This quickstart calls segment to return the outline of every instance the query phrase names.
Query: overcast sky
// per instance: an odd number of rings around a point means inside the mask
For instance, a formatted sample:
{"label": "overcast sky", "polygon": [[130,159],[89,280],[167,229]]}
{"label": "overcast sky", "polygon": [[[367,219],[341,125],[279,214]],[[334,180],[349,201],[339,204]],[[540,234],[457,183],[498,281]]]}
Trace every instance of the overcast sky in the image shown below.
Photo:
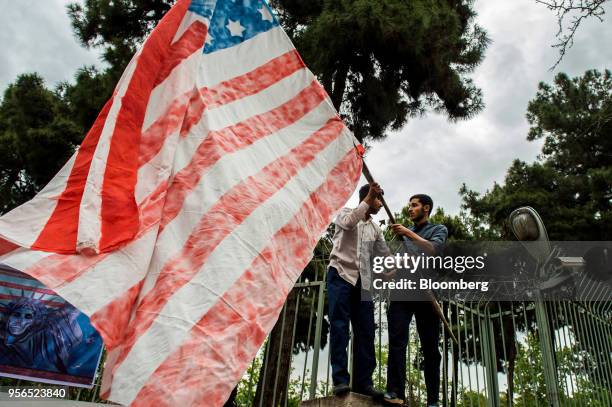
{"label": "overcast sky", "polygon": [[[541,143],[526,141],[528,126],[525,117],[527,103],[535,95],[539,81],[550,81],[559,70],[576,77],[592,67],[601,70],[610,67],[612,59],[612,24],[609,20],[601,23],[596,20],[586,21],[577,34],[574,46],[554,72],[548,71],[557,58],[557,51],[551,48],[557,28],[555,15],[533,0],[480,0],[476,2],[479,24],[487,30],[492,42],[487,51],[485,59],[472,76],[478,86],[483,90],[486,107],[482,113],[468,121],[450,123],[443,116],[432,114],[413,120],[401,131],[374,145],[367,158],[371,170],[385,190],[385,195],[392,209],[398,212],[411,194],[425,192],[432,196],[436,205],[456,214],[461,206],[457,190],[464,181],[471,189],[482,192],[491,187],[494,181],[501,182],[513,159],[518,158],[529,162],[535,160]],[[0,66],[0,90],[4,90],[20,73],[37,71],[44,77],[50,86],[64,80],[72,80],[77,69],[83,65],[100,64],[98,53],[81,47],[74,38],[65,10],[66,0],[0,0],[0,35],[2,62]],[[354,195],[348,205],[357,203]],[[606,12],[612,13],[609,2]]]}

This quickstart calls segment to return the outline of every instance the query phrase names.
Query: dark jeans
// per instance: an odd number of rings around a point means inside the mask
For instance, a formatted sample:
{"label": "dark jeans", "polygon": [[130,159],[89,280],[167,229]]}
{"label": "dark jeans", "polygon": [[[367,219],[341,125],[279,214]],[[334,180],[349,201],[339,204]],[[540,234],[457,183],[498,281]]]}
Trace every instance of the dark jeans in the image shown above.
{"label": "dark jeans", "polygon": [[439,400],[440,376],[440,367],[441,357],[438,346],[440,321],[430,302],[404,302],[396,301],[390,303],[387,315],[388,320],[389,346],[387,377],[387,390],[397,393],[400,398],[405,399],[406,365],[406,351],[409,338],[409,326],[413,315],[415,315],[420,342],[424,357],[424,373],[427,390],[427,404],[436,404]]}
{"label": "dark jeans", "polygon": [[360,281],[354,286],[342,279],[335,268],[330,267],[327,276],[328,304],[328,313],[330,321],[330,355],[332,370],[332,377],[334,385],[344,383],[349,384],[350,376],[347,368],[348,364],[347,349],[349,341],[349,322],[352,326],[353,332],[353,389],[364,389],[372,385],[372,375],[376,366],[374,342],[375,336],[374,309],[372,301],[361,301],[361,286]]}

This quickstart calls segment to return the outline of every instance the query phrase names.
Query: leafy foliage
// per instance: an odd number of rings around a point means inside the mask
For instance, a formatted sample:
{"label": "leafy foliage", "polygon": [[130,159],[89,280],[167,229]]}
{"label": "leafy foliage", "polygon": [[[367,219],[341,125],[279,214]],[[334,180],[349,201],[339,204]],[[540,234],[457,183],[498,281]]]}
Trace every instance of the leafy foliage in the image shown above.
{"label": "leafy foliage", "polygon": [[488,225],[495,233],[506,238],[512,238],[505,220],[514,208],[524,205],[530,205],[540,212],[552,240],[609,240],[612,236],[612,138],[612,80],[610,71],[600,72],[592,70],[577,78],[571,79],[565,74],[558,74],[553,85],[541,83],[536,96],[529,104],[527,118],[531,125],[528,140],[544,139],[542,154],[537,162],[530,164],[517,160],[509,168],[503,185],[496,184],[482,196],[464,185],[461,190],[465,207],[479,223]]}
{"label": "leafy foliage", "polygon": [[117,80],[120,75],[140,44],[157,23],[170,8],[176,0],[85,0],[83,4],[75,2],[68,5],[68,12],[75,34],[85,47],[102,47],[104,60],[110,65],[110,69]]}
{"label": "leafy foliage", "polygon": [[[387,129],[400,129],[409,117],[422,114],[428,109],[446,113],[452,119],[471,117],[483,108],[481,93],[467,75],[482,61],[488,41],[485,31],[475,23],[475,15],[471,0],[438,0],[433,3],[425,0],[407,2],[398,0],[320,0],[307,2],[292,0],[274,0],[270,3],[277,10],[282,25],[289,33],[309,67],[319,76],[337,108],[341,109],[346,120],[360,139],[383,137]],[[102,48],[105,61],[110,64],[109,73],[116,81],[138,46],[172,4],[173,0],[85,0],[84,4],[76,3],[69,4],[69,13],[75,33],[84,46]]]}
{"label": "leafy foliage", "polygon": [[383,0],[320,0],[305,2],[293,0],[272,0],[272,4],[278,11],[282,25],[286,29],[310,68],[318,75],[333,101],[359,139],[383,137],[388,129],[400,129],[409,117],[424,113],[428,108],[445,113],[452,119],[468,118],[482,109],[483,104],[480,91],[466,75],[482,61],[488,41],[485,31],[476,24],[472,1],[458,0],[419,1]]}
{"label": "leafy foliage", "polygon": [[47,89],[42,78],[36,74],[24,74],[8,87],[0,105],[0,212],[3,213],[28,200],[41,188],[46,184],[68,159],[82,139],[82,129],[71,120],[68,108],[60,95]]}
{"label": "leafy foliage", "polygon": [[107,71],[101,71],[94,67],[89,67],[85,66],[78,70],[75,76],[75,84],[61,83],[58,89],[70,112],[70,117],[82,130],[83,135],[91,127],[98,115],[102,107],[111,97],[115,84],[115,80],[111,72]]}

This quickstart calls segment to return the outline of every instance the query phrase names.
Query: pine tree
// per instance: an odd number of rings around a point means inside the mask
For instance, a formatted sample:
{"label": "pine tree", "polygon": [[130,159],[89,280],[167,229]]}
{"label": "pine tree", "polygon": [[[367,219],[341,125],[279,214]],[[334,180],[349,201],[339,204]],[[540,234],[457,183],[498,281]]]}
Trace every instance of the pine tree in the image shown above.
{"label": "pine tree", "polygon": [[[348,124],[360,139],[375,139],[384,137],[389,129],[400,129],[410,117],[424,114],[428,109],[447,114],[450,119],[469,118],[484,108],[481,93],[467,75],[482,61],[488,41],[485,31],[475,23],[475,14],[471,0],[417,0],[408,2],[400,0],[272,0],[271,4],[277,11],[282,25],[290,35],[308,65],[319,78]],[[174,2],[169,0],[86,0],[83,5],[76,3],[69,5],[69,13],[76,36],[85,46],[102,48],[105,62],[110,65],[108,75],[116,80],[141,42]]]}
{"label": "pine tree", "polygon": [[541,83],[536,96],[529,104],[527,118],[531,125],[528,140],[544,139],[542,153],[539,160],[531,164],[516,160],[508,170],[503,184],[495,184],[492,189],[481,195],[465,186],[461,189],[465,208],[470,210],[471,215],[506,237],[511,237],[505,221],[512,210],[523,205],[530,205],[539,211],[547,227],[551,240],[609,240],[612,236],[612,129],[612,77],[610,71],[600,72],[593,70],[586,72],[583,76],[571,79],[563,73],[557,75],[553,85]]}
{"label": "pine tree", "polygon": [[59,94],[47,89],[42,78],[36,74],[25,74],[20,76],[6,90],[0,106],[0,214],[5,212],[33,197],[36,192],[46,184],[68,159],[82,139],[82,129],[69,118],[67,106]]}

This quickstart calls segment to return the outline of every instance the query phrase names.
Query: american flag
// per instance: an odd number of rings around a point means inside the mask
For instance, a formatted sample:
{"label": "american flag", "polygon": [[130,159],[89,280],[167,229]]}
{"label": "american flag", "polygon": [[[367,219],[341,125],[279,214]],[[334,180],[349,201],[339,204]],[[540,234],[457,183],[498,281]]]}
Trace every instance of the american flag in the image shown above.
{"label": "american flag", "polygon": [[7,268],[0,267],[0,314],[7,312],[6,304],[16,301],[23,297],[29,298],[33,298],[40,301],[40,303],[52,309],[59,309],[64,307],[66,303],[64,299],[59,296],[54,292],[42,286],[40,282],[25,274],[18,271]]}
{"label": "american flag", "polygon": [[362,162],[354,147],[355,139],[338,116],[323,88],[305,65],[264,0],[179,0],[160,22],[128,66],[115,91],[77,152],[47,187],[32,200],[0,218],[0,261],[37,279],[89,316],[109,349],[103,380],[102,397],[123,404],[150,406],[222,405],[273,327],[289,291],[311,257],[314,246],[339,208],[347,201],[358,183]]}

